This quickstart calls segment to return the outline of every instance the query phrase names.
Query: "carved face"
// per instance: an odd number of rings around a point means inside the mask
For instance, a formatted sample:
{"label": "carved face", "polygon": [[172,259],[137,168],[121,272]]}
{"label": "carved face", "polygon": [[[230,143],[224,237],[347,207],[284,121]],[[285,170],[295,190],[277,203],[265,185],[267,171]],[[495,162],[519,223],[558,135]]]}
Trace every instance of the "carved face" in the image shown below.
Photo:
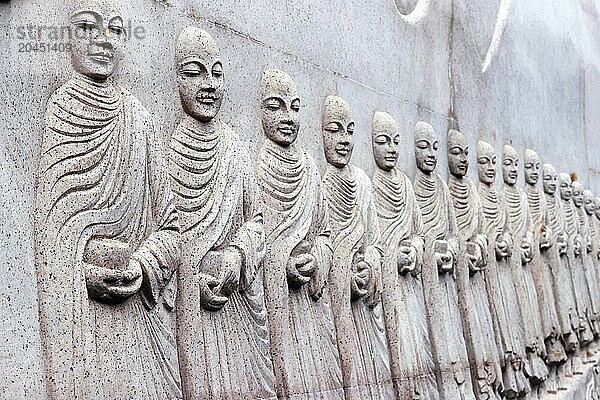
{"label": "carved face", "polygon": [[79,0],[75,6],[70,19],[70,24],[72,31],[70,42],[72,47],[71,54],[71,61],[74,69],[78,72],[95,80],[105,80],[115,73],[121,61],[124,57],[127,36],[125,30],[119,2],[115,0]]}
{"label": "carved face", "polygon": [[558,176],[553,166],[549,164],[544,164],[543,171],[543,184],[544,192],[551,195],[555,194],[557,187],[557,182]]}
{"label": "carved face", "polygon": [[533,185],[537,184],[539,177],[540,167],[540,162],[538,154],[532,150],[528,149],[525,150],[524,171],[524,175],[526,183]]}
{"label": "carved face", "polygon": [[395,121],[389,114],[379,111],[374,114],[373,121],[372,141],[374,158],[377,166],[382,170],[389,171],[395,167],[399,156],[398,149],[400,138]]}
{"label": "carved face", "polygon": [[583,193],[584,189],[580,182],[576,182],[578,181],[572,183],[571,188],[572,186],[572,193],[573,201],[576,207],[580,207],[583,205],[584,201]]}
{"label": "carved face", "polygon": [[595,211],[595,206],[594,197],[593,193],[589,190],[584,190],[583,196],[584,202],[584,208],[587,214],[589,215],[593,215]]}
{"label": "carved face", "polygon": [[566,201],[571,200],[572,196],[571,183],[571,179],[569,175],[565,173],[560,173],[559,175],[560,187],[560,194],[562,199]]}
{"label": "carved face", "polygon": [[323,106],[322,127],[324,151],[326,159],[328,163],[339,168],[346,166],[349,162],[352,154],[354,143],[354,136],[353,138],[355,124],[352,118],[350,106],[344,100],[336,96],[328,96],[325,101]]}
{"label": "carved face", "polygon": [[480,182],[490,185],[495,181],[496,174],[496,170],[497,158],[491,145],[488,143],[479,140],[478,145],[478,152],[477,156],[478,168],[478,175]]}
{"label": "carved face", "polygon": [[515,185],[518,177],[518,160],[515,149],[505,144],[503,152],[503,161],[502,163],[503,177],[505,184],[511,186]]}
{"label": "carved face", "polygon": [[595,214],[598,219],[600,219],[600,197],[596,197],[594,203],[595,201]]}
{"label": "carved face", "polygon": [[468,159],[469,150],[464,137],[459,131],[454,130],[450,130],[448,134],[448,162],[450,173],[455,176],[462,177],[467,174],[469,164]]}
{"label": "carved face", "polygon": [[196,27],[188,26],[183,30],[178,39],[176,52],[177,80],[180,96],[184,110],[187,114],[200,121],[207,122],[213,119],[219,111],[224,93],[224,75],[218,47],[210,34]]}
{"label": "carved face", "polygon": [[278,144],[283,146],[287,146],[291,144],[296,140],[299,129],[299,121],[300,99],[297,93],[296,86],[292,80],[285,72],[277,70],[271,69],[264,72],[261,87],[262,96],[261,113],[263,131],[268,138]]}
{"label": "carved face", "polygon": [[432,126],[425,122],[420,121],[416,124],[414,137],[415,155],[417,167],[424,173],[429,174],[435,170],[437,163],[437,153],[439,146],[439,142],[436,137]]}

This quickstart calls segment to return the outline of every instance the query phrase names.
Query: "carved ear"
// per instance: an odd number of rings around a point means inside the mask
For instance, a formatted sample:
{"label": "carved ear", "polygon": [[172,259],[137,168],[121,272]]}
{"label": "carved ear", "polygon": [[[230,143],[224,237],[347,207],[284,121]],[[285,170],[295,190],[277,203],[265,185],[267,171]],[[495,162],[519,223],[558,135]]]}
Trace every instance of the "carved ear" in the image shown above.
{"label": "carved ear", "polygon": [[577,174],[575,172],[571,172],[570,177],[572,182],[573,182],[577,181],[578,177],[577,179]]}

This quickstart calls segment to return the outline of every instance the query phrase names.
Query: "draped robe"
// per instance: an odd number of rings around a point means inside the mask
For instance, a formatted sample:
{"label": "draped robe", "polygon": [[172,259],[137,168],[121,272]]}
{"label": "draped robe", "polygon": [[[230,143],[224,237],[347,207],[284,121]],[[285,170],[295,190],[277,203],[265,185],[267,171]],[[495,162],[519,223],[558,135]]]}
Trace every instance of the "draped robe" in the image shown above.
{"label": "draped robe", "polygon": [[557,244],[557,238],[566,236],[565,228],[566,229],[565,219],[560,205],[555,195],[545,193],[546,213],[545,225],[553,247],[543,252],[551,266],[553,286],[557,315],[559,319],[560,333],[565,349],[569,353],[574,352],[577,346],[577,334],[580,324],[574,293],[573,282],[569,265],[568,254],[560,254]]}
{"label": "draped robe", "polygon": [[[339,170],[329,165],[323,177],[323,189],[328,205],[332,235],[333,256],[329,280],[329,285],[346,399],[393,399],[394,395],[392,386],[388,351],[381,305],[377,300],[382,252],[380,245],[380,235],[376,213],[372,198],[370,178],[360,169],[350,165],[347,176],[342,176]],[[356,263],[362,260],[369,265],[371,281],[367,282],[369,294],[363,298],[351,299],[351,285],[352,277],[356,272]]]}
{"label": "draped robe", "polygon": [[561,199],[560,203],[565,222],[565,231],[568,242],[568,246],[567,257],[571,274],[573,293],[580,322],[578,333],[579,341],[581,346],[586,345],[592,341],[593,337],[590,314],[591,301],[584,271],[582,255],[585,250],[583,243],[579,255],[575,255],[574,244],[576,239],[581,238],[579,222],[575,212],[573,203],[571,199],[567,200]]}
{"label": "draped robe", "polygon": [[591,233],[588,216],[583,206],[575,207],[576,212],[579,223],[582,240],[582,248],[581,250],[583,266],[590,299],[590,314],[591,326],[596,337],[600,334],[600,296],[598,279],[592,255],[593,246],[588,247],[588,241],[591,245]]}
{"label": "draped robe", "polygon": [[502,196],[493,185],[480,184],[478,192],[481,206],[483,221],[483,231],[488,238],[488,264],[486,268],[485,281],[495,329],[496,337],[501,357],[501,364],[503,371],[503,393],[507,398],[511,398],[528,393],[530,389],[527,381],[519,364],[525,357],[525,348],[522,324],[520,315],[518,311],[518,301],[512,274],[509,263],[512,256],[505,258],[496,257],[496,242],[505,241],[510,249],[513,242],[508,214]]}
{"label": "draped robe", "polygon": [[[328,291],[326,284],[329,274],[332,254],[327,204],[323,195],[320,176],[314,159],[294,145],[284,148],[267,139],[259,153],[257,176],[265,225],[266,241],[266,252],[264,267],[266,304],[270,321],[271,344],[276,372],[285,370],[287,375],[279,378],[279,388],[286,384],[289,394],[295,399],[343,399],[342,376]],[[309,283],[299,288],[289,287],[285,268],[290,257],[305,253],[314,255],[317,268]],[[315,301],[311,295],[320,293],[321,297]]]}
{"label": "draped robe", "polygon": [[543,190],[535,185],[525,184],[525,191],[527,197],[531,218],[533,238],[531,269],[535,285],[540,313],[541,328],[547,356],[546,361],[550,364],[566,362],[566,354],[562,345],[556,340],[560,331],[560,326],[553,289],[554,284],[552,267],[550,261],[549,249],[541,250],[540,245],[541,234],[545,232],[550,235],[549,229],[545,223],[548,219]]}
{"label": "draped robe", "polygon": [[[180,259],[180,237],[179,226],[169,187],[165,150],[148,112],[129,92],[109,82],[99,83],[78,75],[57,89],[48,101],[43,132],[36,205],[36,251],[42,340],[51,399],[181,399],[181,389],[174,335],[173,304],[175,272]],[[142,266],[142,287],[138,293],[117,304],[103,304],[89,297],[86,285],[85,269],[91,264],[102,268],[127,269],[128,259],[136,258]],[[109,243],[100,255],[88,256],[95,243]]]}
{"label": "draped robe", "polygon": [[[494,325],[486,289],[485,281],[488,243],[483,231],[483,220],[476,188],[472,181],[466,177],[460,178],[450,175],[448,185],[456,217],[461,251],[458,257],[458,272],[459,304],[461,310],[467,348],[473,375],[477,384],[475,392],[479,398],[499,398],[494,389],[502,390],[502,372],[500,368],[500,358],[494,332]],[[466,256],[468,243],[479,247],[482,255],[482,266],[470,267]]]}
{"label": "draped robe", "polygon": [[528,263],[523,263],[521,257],[521,245],[527,242],[530,246],[532,256],[535,255],[535,244],[533,238],[533,230],[527,197],[523,190],[515,185],[504,185],[503,193],[513,236],[513,253],[510,264],[517,295],[518,307],[523,325],[523,329],[527,359],[525,366],[525,372],[534,385],[547,379],[548,371],[543,359],[545,355],[545,346],[543,339],[540,309],[535,285],[532,272],[532,263],[535,259]]}
{"label": "draped robe", "polygon": [[459,307],[455,270],[452,272],[438,273],[438,268],[435,258],[436,241],[447,241],[448,249],[452,254],[455,269],[459,250],[458,233],[452,200],[447,186],[436,172],[427,175],[418,170],[414,183],[414,192],[422,214],[425,237],[425,253],[423,267],[423,281],[429,326],[441,397],[447,399],[474,399],[470,372]]}
{"label": "draped robe", "polygon": [[[372,179],[374,203],[376,207],[381,233],[381,240],[384,253],[382,264],[382,298],[390,357],[391,369],[397,398],[413,399],[417,392],[422,400],[438,400],[439,396],[434,371],[435,369],[428,329],[421,273],[421,267],[423,255],[423,227],[420,212],[410,180],[404,173],[394,168],[389,175],[378,168]],[[399,272],[397,259],[398,249],[402,242],[410,242],[417,251],[415,270],[402,276]]]}
{"label": "draped robe", "polygon": [[[216,120],[214,132],[203,132],[198,129],[199,122],[186,115],[172,135],[170,146],[170,172],[175,202],[180,218],[183,240],[183,260],[180,269],[177,301],[178,345],[185,399],[216,399],[275,398],[275,382],[269,350],[266,309],[264,303],[262,275],[260,269],[265,250],[263,224],[256,184],[247,152],[241,147],[239,137],[229,126]],[[219,311],[207,311],[201,306],[199,297],[200,273],[208,274],[216,278],[220,276],[220,257],[227,248],[235,248],[242,253],[239,288],[230,295],[227,303]]]}

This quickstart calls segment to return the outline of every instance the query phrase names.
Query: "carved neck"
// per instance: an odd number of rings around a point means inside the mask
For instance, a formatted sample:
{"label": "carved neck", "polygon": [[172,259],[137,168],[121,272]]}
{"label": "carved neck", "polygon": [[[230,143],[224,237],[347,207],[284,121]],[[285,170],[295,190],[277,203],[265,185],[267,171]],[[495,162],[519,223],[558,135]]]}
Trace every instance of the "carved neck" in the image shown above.
{"label": "carved neck", "polygon": [[206,137],[210,137],[215,136],[217,130],[217,126],[214,118],[207,122],[200,121],[187,114],[186,113],[185,119],[187,126],[191,128],[197,135]]}

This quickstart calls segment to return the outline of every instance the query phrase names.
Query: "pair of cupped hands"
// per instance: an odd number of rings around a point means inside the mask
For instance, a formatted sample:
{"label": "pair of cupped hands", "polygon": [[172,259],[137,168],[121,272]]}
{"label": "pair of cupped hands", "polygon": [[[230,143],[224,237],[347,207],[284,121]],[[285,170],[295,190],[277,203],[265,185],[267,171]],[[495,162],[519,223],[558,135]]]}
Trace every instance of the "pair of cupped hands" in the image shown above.
{"label": "pair of cupped hands", "polygon": [[85,274],[87,289],[91,297],[99,301],[112,304],[121,302],[137,293],[141,288],[143,277],[143,273],[142,262],[152,262],[152,260],[144,260],[135,253],[130,258],[126,269],[116,269],[108,268],[86,263],[85,266]]}

